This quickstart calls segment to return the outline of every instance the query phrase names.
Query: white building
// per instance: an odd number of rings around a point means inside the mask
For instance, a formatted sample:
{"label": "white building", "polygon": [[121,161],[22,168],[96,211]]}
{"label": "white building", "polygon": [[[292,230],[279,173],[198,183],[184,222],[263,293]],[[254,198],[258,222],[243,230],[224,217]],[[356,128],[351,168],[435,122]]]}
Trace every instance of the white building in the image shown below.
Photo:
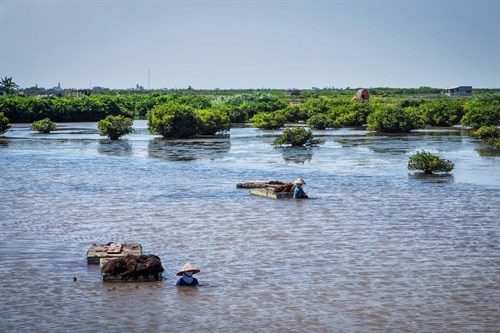
{"label": "white building", "polygon": [[451,87],[443,90],[443,94],[447,96],[472,96],[472,86],[454,86],[456,87]]}

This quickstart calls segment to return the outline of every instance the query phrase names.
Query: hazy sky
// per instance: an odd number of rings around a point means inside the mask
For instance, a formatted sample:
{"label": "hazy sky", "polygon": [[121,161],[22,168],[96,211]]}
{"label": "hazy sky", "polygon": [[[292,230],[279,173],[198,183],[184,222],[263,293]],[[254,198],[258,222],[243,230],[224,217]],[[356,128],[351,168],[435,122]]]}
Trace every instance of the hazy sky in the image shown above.
{"label": "hazy sky", "polygon": [[39,86],[49,88],[60,83],[63,88],[87,88],[92,85],[113,88],[131,88],[138,84],[152,88],[185,88],[189,85],[196,89],[268,88],[357,87],[412,87],[429,86],[439,88],[460,85],[488,88],[500,88],[500,0],[465,0],[461,1],[431,0],[410,1],[400,0],[356,0],[348,1],[326,0],[230,0],[185,0],[0,0],[0,77],[10,76],[21,87]]}

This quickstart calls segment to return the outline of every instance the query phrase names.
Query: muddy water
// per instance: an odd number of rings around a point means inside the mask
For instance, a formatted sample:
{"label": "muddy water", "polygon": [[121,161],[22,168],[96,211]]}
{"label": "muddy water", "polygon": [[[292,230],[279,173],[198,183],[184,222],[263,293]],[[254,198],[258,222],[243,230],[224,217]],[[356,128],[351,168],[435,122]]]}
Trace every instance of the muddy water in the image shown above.
{"label": "muddy water", "polygon": [[[70,332],[106,331],[166,332],[170,331],[239,332],[327,331],[332,332],[500,332],[500,207],[500,158],[485,154],[473,139],[454,131],[429,131],[407,136],[374,136],[358,130],[344,129],[317,133],[326,142],[318,148],[299,150],[274,149],[270,144],[277,133],[250,129],[232,129],[229,139],[177,141],[165,141],[148,133],[144,121],[135,122],[136,132],[113,144],[97,135],[95,123],[60,125],[60,130],[48,135],[35,134],[25,125],[17,125],[0,139],[0,332]],[[164,281],[147,283],[102,283],[97,267],[86,265],[86,252],[92,242],[140,242],[145,252],[159,255],[166,270]],[[312,200],[274,200],[250,196],[247,190],[236,190],[235,183],[254,179],[294,181],[299,175],[307,181],[305,188]],[[422,148],[455,162],[455,168],[449,177],[422,177],[406,170],[408,157]],[[195,289],[175,288],[175,271],[187,260],[202,268],[197,277],[204,286]]]}

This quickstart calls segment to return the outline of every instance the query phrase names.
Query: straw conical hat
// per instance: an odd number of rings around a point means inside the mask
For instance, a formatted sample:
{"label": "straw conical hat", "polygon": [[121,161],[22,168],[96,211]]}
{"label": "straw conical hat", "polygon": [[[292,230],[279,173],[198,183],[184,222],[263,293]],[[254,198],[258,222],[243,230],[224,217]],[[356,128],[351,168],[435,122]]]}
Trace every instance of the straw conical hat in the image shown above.
{"label": "straw conical hat", "polygon": [[182,276],[183,274],[183,273],[191,271],[194,275],[195,274],[201,271],[195,267],[188,262],[187,262],[180,268],[176,275],[178,276]]}
{"label": "straw conical hat", "polygon": [[306,184],[306,182],[300,177],[294,182],[297,184]]}

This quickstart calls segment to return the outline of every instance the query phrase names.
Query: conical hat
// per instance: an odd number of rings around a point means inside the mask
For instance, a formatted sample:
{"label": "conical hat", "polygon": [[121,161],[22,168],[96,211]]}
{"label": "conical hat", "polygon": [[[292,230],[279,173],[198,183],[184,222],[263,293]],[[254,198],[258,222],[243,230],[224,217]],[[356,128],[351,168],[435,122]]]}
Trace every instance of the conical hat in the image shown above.
{"label": "conical hat", "polygon": [[306,182],[300,177],[294,182],[297,184],[306,184]]}
{"label": "conical hat", "polygon": [[178,276],[182,276],[184,272],[190,272],[190,271],[194,274],[195,274],[201,271],[195,267],[188,262],[187,262],[180,268],[176,275]]}

